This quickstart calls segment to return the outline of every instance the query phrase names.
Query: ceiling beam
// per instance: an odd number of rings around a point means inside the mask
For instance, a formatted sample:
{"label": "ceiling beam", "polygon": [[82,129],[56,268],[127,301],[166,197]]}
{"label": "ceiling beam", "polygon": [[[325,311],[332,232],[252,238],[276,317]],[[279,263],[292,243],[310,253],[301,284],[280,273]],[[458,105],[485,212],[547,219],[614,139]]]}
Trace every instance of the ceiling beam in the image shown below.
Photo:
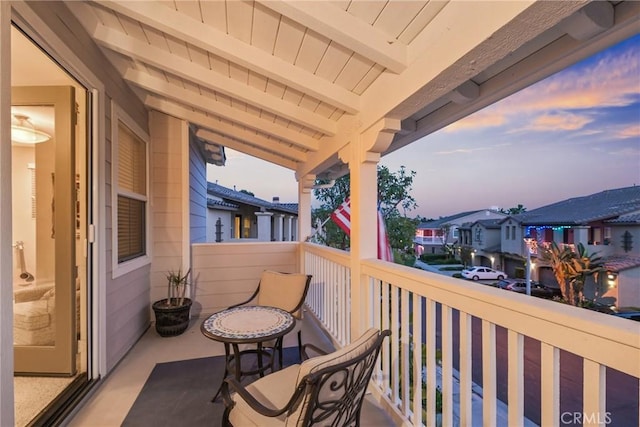
{"label": "ceiling beam", "polygon": [[321,1],[305,1],[301,2],[276,0],[269,0],[260,2],[267,7],[301,24],[351,50],[383,66],[393,72],[399,74],[407,68],[407,46],[395,39],[391,39],[386,34],[329,2]]}
{"label": "ceiling beam", "polygon": [[192,62],[186,59],[122,33],[111,29],[103,25],[98,25],[94,31],[93,36],[97,43],[109,49],[124,55],[146,63],[154,67],[239,100],[253,105],[276,115],[327,135],[334,135],[337,127],[335,122],[325,117],[307,110],[257,89]]}
{"label": "ceiling beam", "polygon": [[[300,150],[288,147],[286,143],[282,143],[274,139],[270,139],[247,130],[223,122],[199,112],[194,111],[170,101],[161,99],[153,96],[147,96],[144,102],[146,106],[172,116],[177,117],[188,122],[205,128],[212,129],[217,133],[228,136],[232,139],[238,141],[237,147],[243,144],[274,153],[278,153],[280,157],[296,162],[305,162],[308,156]],[[245,149],[235,148],[236,150],[245,152]]]}
{"label": "ceiling beam", "polygon": [[238,141],[216,133],[206,129],[199,129],[196,133],[197,137],[208,140],[243,153],[275,164],[288,169],[295,170],[296,166],[296,162],[256,147],[249,146]]}
{"label": "ceiling beam", "polygon": [[255,115],[228,105],[171,83],[165,80],[140,71],[129,69],[124,76],[125,80],[148,91],[156,93],[164,97],[209,113],[280,139],[307,150],[317,151],[319,146],[318,140]]}
{"label": "ceiling beam", "polygon": [[360,109],[359,96],[341,87],[304,70],[256,47],[247,44],[218,30],[213,27],[168,7],[160,6],[156,2],[140,1],[134,2],[108,1],[98,1],[101,5],[130,17],[172,36],[185,41],[191,44],[276,81],[354,115]]}

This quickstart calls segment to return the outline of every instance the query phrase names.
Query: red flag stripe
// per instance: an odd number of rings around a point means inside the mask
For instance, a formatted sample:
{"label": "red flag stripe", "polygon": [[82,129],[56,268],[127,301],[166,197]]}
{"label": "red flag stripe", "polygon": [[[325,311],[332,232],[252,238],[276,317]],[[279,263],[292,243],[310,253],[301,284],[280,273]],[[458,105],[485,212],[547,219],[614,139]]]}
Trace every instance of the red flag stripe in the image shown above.
{"label": "red flag stripe", "polygon": [[393,262],[393,256],[389,242],[387,234],[383,216],[380,210],[378,210],[378,259],[385,260],[383,261]]}
{"label": "red flag stripe", "polygon": [[331,214],[331,219],[350,237],[350,199],[346,198],[342,204]]}
{"label": "red flag stripe", "polygon": [[[377,231],[377,236],[378,246],[377,250],[379,259],[391,262],[393,262],[393,256],[386,231],[384,219],[380,210],[378,210]],[[347,197],[344,201],[330,216],[333,221],[350,237],[350,199]]]}

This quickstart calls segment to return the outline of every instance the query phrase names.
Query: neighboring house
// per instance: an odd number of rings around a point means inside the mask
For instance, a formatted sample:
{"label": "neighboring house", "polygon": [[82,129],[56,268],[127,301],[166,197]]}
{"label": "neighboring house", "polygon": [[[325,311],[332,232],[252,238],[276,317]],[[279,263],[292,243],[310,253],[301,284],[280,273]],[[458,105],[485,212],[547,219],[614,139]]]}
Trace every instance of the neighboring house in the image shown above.
{"label": "neighboring house", "polygon": [[[500,225],[504,218],[496,218],[492,219],[484,219],[465,224],[459,227],[459,238],[457,246],[458,251],[457,255],[461,257],[463,262],[473,265],[480,265],[497,269],[502,269],[501,258],[501,227]],[[462,253],[467,253],[470,255],[462,257]]]}
{"label": "neighboring house", "polygon": [[209,182],[207,186],[207,242],[222,242],[240,239],[254,239],[260,241],[297,241],[297,215],[298,207],[297,203],[280,203],[277,196],[270,202],[260,199],[249,194]]}
{"label": "neighboring house", "polygon": [[458,230],[461,225],[483,219],[505,218],[507,215],[491,209],[483,209],[463,212],[434,220],[424,221],[417,226],[416,233],[414,240],[414,247],[416,254],[420,255],[424,253],[444,253],[444,245],[453,245],[459,241],[459,232]]}
{"label": "neighboring house", "polygon": [[621,306],[640,306],[640,186],[607,190],[586,196],[571,198],[504,219],[501,223],[501,253],[506,273],[513,277],[523,274],[522,268],[526,255],[526,244],[524,238],[529,235],[532,248],[532,278],[548,284],[557,284],[552,270],[542,259],[542,251],[554,242],[561,246],[566,245],[573,248],[581,242],[589,253],[601,257],[610,274],[600,276],[597,284],[589,283],[585,290],[585,296],[590,297],[597,295]]}

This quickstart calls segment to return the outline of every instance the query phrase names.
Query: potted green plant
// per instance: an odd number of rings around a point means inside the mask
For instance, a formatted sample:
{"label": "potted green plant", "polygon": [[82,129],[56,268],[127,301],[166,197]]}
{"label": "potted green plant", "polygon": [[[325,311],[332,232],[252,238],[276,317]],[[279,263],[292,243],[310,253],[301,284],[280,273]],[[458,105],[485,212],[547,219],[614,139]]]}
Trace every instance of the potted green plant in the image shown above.
{"label": "potted green plant", "polygon": [[185,297],[186,292],[189,282],[190,269],[183,274],[181,268],[176,271],[172,270],[168,271],[166,275],[167,281],[167,298],[154,302],[152,306],[155,316],[155,327],[158,334],[163,337],[168,337],[182,334],[188,328],[192,301],[190,298]]}

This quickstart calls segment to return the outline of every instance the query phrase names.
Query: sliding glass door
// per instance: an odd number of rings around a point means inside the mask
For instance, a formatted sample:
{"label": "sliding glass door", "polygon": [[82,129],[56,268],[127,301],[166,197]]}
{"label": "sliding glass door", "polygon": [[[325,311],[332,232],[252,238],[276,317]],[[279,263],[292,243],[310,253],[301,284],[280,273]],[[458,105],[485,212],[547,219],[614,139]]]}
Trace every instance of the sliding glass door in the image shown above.
{"label": "sliding glass door", "polygon": [[76,249],[80,226],[78,198],[79,176],[76,172],[76,142],[75,89],[71,86],[26,86],[12,88],[12,153],[13,193],[14,301],[14,330],[15,372],[29,374],[53,374],[69,376],[75,375],[77,368],[76,358],[78,337],[79,288]]}

